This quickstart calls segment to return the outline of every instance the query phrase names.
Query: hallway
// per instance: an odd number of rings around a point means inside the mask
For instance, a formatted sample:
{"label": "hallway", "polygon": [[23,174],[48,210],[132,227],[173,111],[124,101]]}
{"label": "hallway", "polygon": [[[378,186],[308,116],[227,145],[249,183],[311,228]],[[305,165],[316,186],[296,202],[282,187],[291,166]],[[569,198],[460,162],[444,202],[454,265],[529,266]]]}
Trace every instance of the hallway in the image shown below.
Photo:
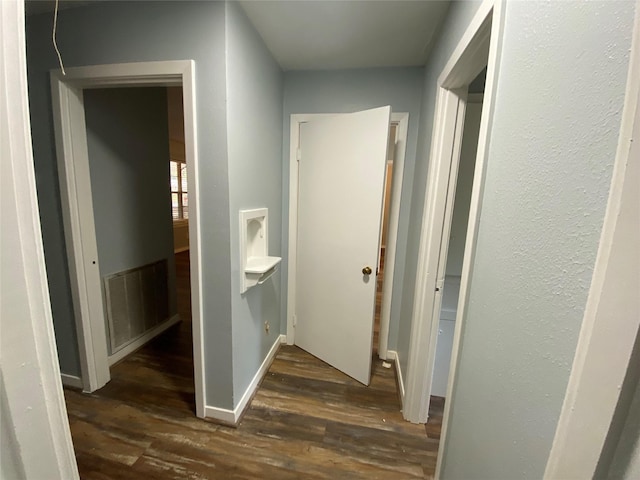
{"label": "hallway", "polygon": [[433,423],[427,429],[431,438],[425,435],[425,426],[405,422],[401,415],[394,370],[383,368],[380,359],[374,361],[371,385],[367,388],[294,346],[282,346],[238,428],[226,427],[196,418],[195,414],[188,286],[188,252],[177,255],[178,309],[184,320],[149,344],[112,368],[112,381],[91,396],[65,388],[65,395],[81,479],[141,478],[219,478],[223,479],[288,478],[322,479],[327,478],[428,478],[434,473],[438,444],[442,403],[434,400]]}

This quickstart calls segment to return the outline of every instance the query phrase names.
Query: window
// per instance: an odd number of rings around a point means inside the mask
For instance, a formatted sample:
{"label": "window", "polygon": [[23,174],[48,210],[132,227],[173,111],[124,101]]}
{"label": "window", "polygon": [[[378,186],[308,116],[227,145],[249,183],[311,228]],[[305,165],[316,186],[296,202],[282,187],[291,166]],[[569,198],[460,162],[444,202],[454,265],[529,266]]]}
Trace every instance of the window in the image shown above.
{"label": "window", "polygon": [[188,219],[188,204],[187,181],[187,172],[186,163],[170,161],[170,184],[171,192],[172,214],[173,221],[174,220]]}

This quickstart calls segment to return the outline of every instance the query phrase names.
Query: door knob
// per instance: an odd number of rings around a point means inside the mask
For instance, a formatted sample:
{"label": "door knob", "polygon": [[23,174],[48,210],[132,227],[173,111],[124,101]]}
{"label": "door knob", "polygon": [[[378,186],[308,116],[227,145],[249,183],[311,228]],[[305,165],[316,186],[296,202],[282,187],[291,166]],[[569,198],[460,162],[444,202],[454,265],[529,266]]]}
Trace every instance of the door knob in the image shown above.
{"label": "door knob", "polygon": [[362,269],[363,276],[364,275],[369,275],[373,272],[372,271],[371,267],[367,266]]}

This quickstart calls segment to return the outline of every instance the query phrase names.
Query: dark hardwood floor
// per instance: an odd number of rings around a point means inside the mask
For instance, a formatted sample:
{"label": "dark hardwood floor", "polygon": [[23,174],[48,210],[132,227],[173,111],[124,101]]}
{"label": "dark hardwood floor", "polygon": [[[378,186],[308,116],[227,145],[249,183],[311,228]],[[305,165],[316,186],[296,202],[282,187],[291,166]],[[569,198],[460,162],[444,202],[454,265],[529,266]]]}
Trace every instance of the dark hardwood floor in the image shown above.
{"label": "dark hardwood floor", "polygon": [[82,479],[361,479],[394,479],[429,478],[434,474],[443,402],[432,401],[433,426],[415,425],[402,420],[394,370],[383,368],[380,360],[374,360],[371,386],[366,387],[294,346],[282,346],[238,428],[225,427],[195,417],[188,276],[188,252],[177,255],[179,312],[185,320],[112,368],[112,381],[93,395],[66,389],[65,396],[80,474]]}

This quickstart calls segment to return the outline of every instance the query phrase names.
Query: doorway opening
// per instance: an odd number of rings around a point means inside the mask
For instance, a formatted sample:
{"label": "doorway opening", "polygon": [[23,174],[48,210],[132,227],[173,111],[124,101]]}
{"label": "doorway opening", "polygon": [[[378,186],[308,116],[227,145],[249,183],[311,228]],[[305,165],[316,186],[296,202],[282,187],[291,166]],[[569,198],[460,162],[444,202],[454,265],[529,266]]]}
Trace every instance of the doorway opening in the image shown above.
{"label": "doorway opening", "polygon": [[380,320],[382,312],[382,302],[384,298],[384,271],[387,247],[387,242],[389,235],[389,218],[392,194],[393,176],[393,168],[398,130],[398,123],[392,121],[389,130],[389,138],[387,148],[387,162],[385,166],[384,185],[384,193],[382,199],[382,230],[380,233],[380,253],[378,257],[378,268],[376,272],[376,311],[373,329],[373,356],[378,356],[380,341]]}
{"label": "doorway opening", "polygon": [[[384,360],[387,360],[387,344],[389,316],[390,312],[385,311],[385,329],[381,334],[383,305],[390,308],[390,301],[384,302],[385,294],[390,297],[391,289],[385,290],[385,267],[389,258],[388,251],[395,250],[395,239],[397,235],[397,224],[396,222],[394,235],[390,234],[389,229],[395,227],[391,223],[391,209],[393,192],[397,195],[401,192],[394,192],[394,172],[399,140],[399,121],[392,120],[389,130],[387,157],[385,168],[385,176],[379,257],[376,281],[376,296],[373,347],[373,356],[378,356]],[[395,173],[398,177],[401,184],[402,176],[401,166]],[[387,284],[393,281],[393,271],[387,280]],[[391,269],[395,262],[391,259]],[[383,342],[382,335],[386,336]]]}
{"label": "doorway opening", "polygon": [[[475,160],[462,258],[459,291],[456,307],[446,393],[447,400],[443,409],[440,404],[441,417],[430,419],[442,424],[436,471],[436,479],[441,473],[443,452],[447,449],[447,433],[456,379],[456,370],[470,287],[470,279],[474,261],[492,119],[494,114],[500,55],[504,26],[503,4],[484,2],[479,8],[437,79],[435,91],[435,107],[419,250],[408,360],[406,399],[403,414],[406,419],[414,423],[428,423],[443,302],[443,292],[448,289],[448,296],[457,291],[450,280],[446,287],[448,248],[459,240],[450,241],[456,191],[467,108],[475,95],[469,93],[470,85],[484,84],[479,129]],[[453,255],[452,264],[459,262],[459,255]],[[443,337],[440,342],[442,351],[447,343]],[[461,192],[469,192],[463,180]],[[461,199],[460,212],[467,210]],[[444,304],[445,312],[450,303],[448,298]]]}
{"label": "doorway opening", "polygon": [[[108,358],[111,380],[90,397],[119,401],[133,415],[141,419],[140,404],[153,404],[186,414],[195,413],[188,229],[188,171],[185,159],[182,87],[158,87],[89,88],[83,91],[91,183],[100,277],[103,281],[108,347]],[[88,414],[94,409],[84,396],[65,390],[66,400],[75,407],[72,419],[80,411]],[[75,439],[85,426],[76,421],[70,424]]]}
{"label": "doorway opening", "polygon": [[442,285],[442,298],[438,322],[438,328],[428,421],[427,432],[440,432],[450,374],[450,368],[456,322],[465,247],[473,182],[475,169],[486,72],[485,68],[469,86],[463,126],[459,160],[453,195],[453,211],[451,217],[447,244],[440,253],[446,255],[444,278]]}
{"label": "doorway opening", "polygon": [[[63,214],[78,338],[82,376],[79,382],[85,392],[92,392],[106,385],[111,378],[110,367],[141,346],[145,341],[178,322],[178,296],[182,297],[180,310],[191,313],[186,337],[192,346],[191,389],[194,393],[196,415],[204,417],[204,392],[201,302],[199,214],[198,209],[198,165],[196,153],[195,86],[192,61],[172,61],[70,68],[64,76],[58,71],[52,71],[51,80]],[[132,135],[133,128],[127,125],[136,115],[110,119],[92,116],[91,98],[103,95],[102,101],[108,104],[113,96],[140,86],[130,100],[122,102],[121,109],[129,108],[143,92],[162,92],[164,110],[139,121],[143,133],[155,127],[156,134],[163,130],[164,143],[149,162],[158,162],[158,170],[142,165],[132,166],[117,160],[114,168],[96,172],[89,161],[89,134],[87,127],[94,119],[103,123],[108,139],[92,139],[93,149],[108,155],[121,154],[136,159],[147,142]],[[176,190],[171,193],[168,127],[169,119],[167,100],[170,94],[166,87],[181,87],[183,120],[182,151],[176,158]],[[188,231],[188,247],[179,252],[184,258],[179,263],[181,279],[189,279],[189,287],[176,288],[176,264],[171,198],[177,196],[177,212]],[[109,246],[100,255],[98,238]],[[132,313],[143,321],[129,322]],[[125,199],[134,193],[143,193],[129,201]],[[155,122],[163,117],[163,128]],[[172,90],[174,97],[180,97],[178,90]],[[113,185],[125,185],[120,190]],[[149,193],[152,184],[157,186]]]}
{"label": "doorway opening", "polygon": [[184,122],[183,86],[172,86],[166,88],[167,96],[168,128],[170,166],[169,179],[171,202],[171,211],[173,238],[173,249],[175,257],[177,300],[177,311],[182,321],[191,323],[191,306],[190,265],[189,252],[190,248],[189,229],[189,170],[186,160]]}
{"label": "doorway opening", "polygon": [[178,196],[168,191],[183,187],[177,183],[182,172],[186,189],[186,168],[179,168],[177,178],[173,174],[176,166],[183,165],[170,159],[167,89],[162,87],[87,88],[83,93],[92,200],[96,235],[98,260],[96,266],[102,283],[107,335],[108,364],[114,365],[178,322],[174,249],[174,230],[172,222],[186,220],[187,210],[171,208],[169,198]]}
{"label": "doorway opening", "polygon": [[[287,344],[297,344],[308,351],[317,350],[319,358],[336,358],[329,363],[365,384],[369,383],[370,366],[375,353],[386,361],[392,286],[405,150],[409,116],[405,113],[390,113],[389,106],[352,114],[291,115],[291,159],[290,168],[288,313]],[[351,341],[348,348],[327,347],[325,352],[317,334],[304,336],[309,331],[320,332],[316,327],[300,326],[300,321],[306,321],[307,315],[299,315],[305,306],[297,301],[315,296],[315,290],[301,295],[299,282],[305,275],[314,277],[308,280],[315,283],[321,269],[325,278],[344,279],[351,283],[349,292],[360,295],[358,304],[351,293],[348,301],[337,302],[354,309],[348,316],[341,309],[334,315],[321,315],[317,323],[322,323],[326,338],[340,330],[351,339],[358,340],[358,355],[353,354],[355,344]],[[355,252],[336,264],[334,257],[311,268],[302,267],[299,246],[304,244],[298,222],[306,223],[308,215],[299,206],[299,202],[318,205],[317,201],[305,199],[309,189],[318,191],[318,198],[322,198],[330,190],[336,191],[335,179],[340,178],[343,183],[348,169],[348,174],[354,174],[353,180],[342,186],[340,201],[332,198],[332,207],[323,209],[352,212],[339,222],[341,227],[322,228],[319,234],[306,235],[306,240],[322,238],[322,242],[336,246],[323,257],[333,256],[335,252]],[[310,145],[327,145],[342,154],[356,138],[369,148],[373,148],[361,165],[356,168],[346,162],[338,162],[331,174],[326,175],[330,188],[307,183],[309,178],[317,179],[317,170],[305,180],[304,170],[315,160],[319,166],[327,163],[315,157],[314,148],[307,150]],[[324,297],[330,299],[304,311],[316,313],[328,303],[335,303],[346,289],[339,288]],[[358,319],[360,327],[340,321],[327,331],[325,318]],[[354,223],[363,221],[366,212],[368,229],[358,228],[349,234],[345,233]],[[338,272],[351,257],[359,257],[346,271]],[[333,131],[329,137],[314,137],[312,132],[317,128],[316,133]],[[385,187],[386,170],[393,170]],[[363,193],[355,193],[355,186],[365,189]],[[362,149],[360,145],[352,150],[360,155]],[[315,254],[321,250],[321,245],[310,250]],[[325,341],[323,345],[335,345],[334,341]],[[333,279],[328,288],[336,289]],[[323,264],[334,263],[330,269]],[[328,159],[335,153],[325,153]],[[367,195],[367,208],[363,203]],[[344,234],[342,241],[336,239]]]}

